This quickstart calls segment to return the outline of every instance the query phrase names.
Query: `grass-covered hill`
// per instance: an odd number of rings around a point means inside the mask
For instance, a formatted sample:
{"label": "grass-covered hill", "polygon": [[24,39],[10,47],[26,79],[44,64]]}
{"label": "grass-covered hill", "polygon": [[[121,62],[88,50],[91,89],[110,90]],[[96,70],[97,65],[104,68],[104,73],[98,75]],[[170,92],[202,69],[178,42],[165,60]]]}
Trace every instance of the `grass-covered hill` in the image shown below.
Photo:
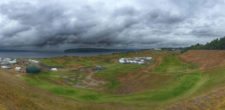
{"label": "grass-covered hill", "polygon": [[[163,51],[147,51],[124,53],[86,57],[63,57],[40,59],[45,65],[61,67],[59,71],[55,72],[45,72],[35,75],[28,75],[5,71],[0,71],[0,109],[7,110],[206,110],[221,110],[225,109],[225,58],[225,51],[205,50],[194,50],[183,53]],[[143,65],[129,64],[119,64],[118,59],[122,57],[134,57],[137,56],[153,56],[153,61]],[[104,67],[100,70],[96,70],[96,65]]]}

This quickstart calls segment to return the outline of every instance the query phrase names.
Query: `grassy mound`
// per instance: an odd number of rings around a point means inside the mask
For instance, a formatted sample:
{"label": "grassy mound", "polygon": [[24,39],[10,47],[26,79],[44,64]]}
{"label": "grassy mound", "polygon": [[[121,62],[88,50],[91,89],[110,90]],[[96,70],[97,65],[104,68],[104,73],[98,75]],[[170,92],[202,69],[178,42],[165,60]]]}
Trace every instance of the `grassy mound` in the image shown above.
{"label": "grassy mound", "polygon": [[[143,108],[148,108],[148,102],[159,104],[163,102],[166,103],[173,101],[185,96],[187,94],[200,82],[202,77],[196,65],[189,63],[184,62],[179,58],[178,53],[162,52],[163,53],[146,52],[137,54],[139,55],[158,56],[155,58],[160,59],[160,63],[156,60],[149,64],[143,65],[125,64],[119,64],[116,60],[122,56],[125,57],[129,57],[134,56],[133,54],[119,55],[121,54],[102,56],[101,58],[97,57],[81,58],[65,58],[68,62],[64,61],[61,59],[58,60],[54,59],[44,59],[45,64],[55,65],[54,62],[63,62],[65,68],[70,67],[73,65],[86,66],[90,67],[95,65],[100,64],[106,68],[105,70],[99,71],[95,73],[95,77],[99,79],[107,81],[103,88],[103,91],[96,91],[93,89],[85,89],[71,87],[67,85],[63,85],[53,82],[64,72],[52,73],[42,73],[42,75],[38,75],[30,77],[25,77],[25,80],[34,86],[47,90],[56,95],[62,96],[86,103],[110,103],[127,104],[144,105]],[[132,92],[128,95],[124,94],[120,94],[120,92],[114,92],[123,87],[124,83],[121,79],[124,77],[131,77],[135,76],[139,80],[137,75],[141,76],[145,74],[150,76],[153,75],[157,76],[168,77],[168,81],[159,80],[155,81],[153,85],[160,85],[152,89],[147,89],[147,86],[145,90],[138,92]],[[155,80],[150,77],[146,77],[145,80]]]}
{"label": "grassy mound", "polygon": [[[62,70],[54,72],[41,73],[37,75],[27,75],[21,78],[32,86],[48,92],[54,96],[59,96],[64,99],[69,100],[70,103],[79,103],[80,107],[85,110],[91,109],[95,110],[100,109],[124,110],[125,109],[143,110],[154,109],[165,109],[169,106],[177,102],[176,106],[172,106],[172,109],[178,109],[183,107],[187,103],[193,106],[188,108],[197,107],[193,104],[199,102],[194,101],[196,96],[203,100],[204,95],[207,91],[216,90],[225,86],[225,68],[225,63],[221,63],[213,68],[207,68],[204,64],[210,65],[215,62],[208,62],[202,58],[207,59],[215,54],[209,52],[208,55],[204,55],[199,52],[194,52],[181,54],[176,52],[158,52],[144,51],[144,52],[107,55],[91,57],[67,57],[44,59],[41,60],[47,65],[54,66],[60,66]],[[126,64],[120,64],[117,62],[119,57],[133,57],[135,56],[151,56],[155,59],[149,63],[144,65]],[[80,84],[85,80],[90,80],[90,74],[97,81],[104,81],[104,84],[90,88],[88,86],[80,87],[74,86]],[[211,99],[211,106],[216,106],[221,109],[223,103],[214,104],[217,96],[209,95]],[[101,65],[105,69],[96,72],[94,68],[97,65]],[[223,53],[219,52],[214,56],[221,56],[219,57],[223,62]],[[223,100],[223,92],[219,92],[222,100]],[[83,107],[83,105],[87,104],[87,108]],[[204,102],[198,101],[201,102],[204,106]],[[205,69],[202,69],[203,65]],[[198,57],[203,56],[205,57]]]}

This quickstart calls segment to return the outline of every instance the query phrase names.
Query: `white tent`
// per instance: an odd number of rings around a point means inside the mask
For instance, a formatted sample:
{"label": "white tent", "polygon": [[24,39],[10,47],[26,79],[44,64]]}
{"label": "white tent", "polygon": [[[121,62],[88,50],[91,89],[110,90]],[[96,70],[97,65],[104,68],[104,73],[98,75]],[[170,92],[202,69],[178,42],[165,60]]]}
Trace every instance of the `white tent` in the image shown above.
{"label": "white tent", "polygon": [[124,58],[120,58],[119,61],[119,63],[123,63],[122,64],[126,63],[126,62]]}
{"label": "white tent", "polygon": [[134,57],[132,58],[121,58],[119,59],[119,63],[124,64],[144,64],[148,61],[152,60],[152,57]]}

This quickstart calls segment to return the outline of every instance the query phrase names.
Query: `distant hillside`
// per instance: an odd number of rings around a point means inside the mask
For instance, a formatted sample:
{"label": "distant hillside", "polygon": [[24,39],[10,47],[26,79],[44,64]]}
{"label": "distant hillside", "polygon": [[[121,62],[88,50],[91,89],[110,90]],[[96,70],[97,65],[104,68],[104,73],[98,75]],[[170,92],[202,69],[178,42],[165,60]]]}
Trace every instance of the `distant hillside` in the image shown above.
{"label": "distant hillside", "polygon": [[0,52],[54,52],[56,51],[52,51],[42,50],[24,50],[10,49],[0,49]]}
{"label": "distant hillside", "polygon": [[0,49],[0,52],[32,52],[29,50],[19,50],[7,49]]}
{"label": "distant hillside", "polygon": [[129,52],[134,51],[145,50],[143,49],[112,49],[98,48],[78,48],[74,49],[68,49],[63,52],[70,53],[86,53],[101,52]]}
{"label": "distant hillside", "polygon": [[207,50],[224,50],[225,48],[225,37],[217,39],[216,39],[204,45],[202,44],[197,44],[187,48],[187,50],[196,50],[200,49]]}

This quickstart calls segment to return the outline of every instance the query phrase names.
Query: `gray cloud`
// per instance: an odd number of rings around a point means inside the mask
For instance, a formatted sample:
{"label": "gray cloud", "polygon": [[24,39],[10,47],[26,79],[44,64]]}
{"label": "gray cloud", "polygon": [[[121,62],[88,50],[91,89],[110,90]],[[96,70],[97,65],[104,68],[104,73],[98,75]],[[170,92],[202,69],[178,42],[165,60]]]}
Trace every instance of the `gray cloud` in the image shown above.
{"label": "gray cloud", "polygon": [[109,0],[105,1],[101,0],[51,0],[46,1],[36,0],[8,0],[6,1],[0,1],[0,47],[14,47],[21,48],[25,47],[36,48],[64,48],[87,47],[127,48],[143,48],[166,47],[174,47],[187,46],[196,43],[205,43],[215,38],[222,37],[225,33],[225,13],[222,12],[225,5],[225,1],[217,0],[160,0],[156,1],[142,0],[127,0],[119,1]]}

